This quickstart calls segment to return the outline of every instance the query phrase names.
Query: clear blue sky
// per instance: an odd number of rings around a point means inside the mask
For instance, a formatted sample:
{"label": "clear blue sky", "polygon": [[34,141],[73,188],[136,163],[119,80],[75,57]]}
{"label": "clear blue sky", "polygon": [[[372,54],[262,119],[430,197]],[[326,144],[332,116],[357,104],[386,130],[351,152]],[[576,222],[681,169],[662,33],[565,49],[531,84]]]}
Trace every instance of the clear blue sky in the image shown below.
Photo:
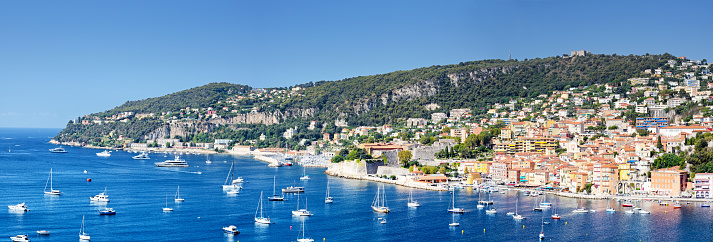
{"label": "clear blue sky", "polygon": [[173,1],[0,1],[0,127],[64,127],[68,120],[91,113],[107,110],[128,101],[160,96],[212,82],[228,82],[260,87],[290,86],[311,81],[331,80],[482,59],[506,59],[510,49],[514,58],[521,59],[553,56],[582,49],[605,54],[658,54],[666,52],[695,59],[713,58],[711,47],[712,3],[708,1],[528,1],[239,1]]}

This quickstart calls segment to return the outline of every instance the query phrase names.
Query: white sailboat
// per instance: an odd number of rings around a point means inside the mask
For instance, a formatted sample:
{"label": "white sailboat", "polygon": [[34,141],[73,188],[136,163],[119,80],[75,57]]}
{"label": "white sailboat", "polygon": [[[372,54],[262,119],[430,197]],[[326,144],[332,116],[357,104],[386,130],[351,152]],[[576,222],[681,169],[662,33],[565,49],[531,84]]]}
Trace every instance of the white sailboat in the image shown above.
{"label": "white sailboat", "polygon": [[183,202],[184,200],[184,199],[180,197],[179,190],[180,192],[180,186],[178,186],[174,201],[177,202]]}
{"label": "white sailboat", "polygon": [[163,212],[168,212],[173,211],[173,209],[167,206],[167,194],[166,196],[166,201],[164,209],[163,207]]}
{"label": "white sailboat", "polygon": [[556,203],[554,207],[553,205],[554,209],[553,207],[553,215],[551,216],[553,220],[554,219],[558,219],[562,218],[560,216],[556,211],[557,211],[556,208]]}
{"label": "white sailboat", "polygon": [[481,193],[483,192],[479,191],[478,192],[479,196],[478,200],[477,209],[481,209],[485,207],[485,201],[481,200]]}
{"label": "white sailboat", "polygon": [[390,210],[386,204],[385,193],[385,189],[383,189],[384,191],[382,196],[381,191],[383,187],[383,184],[382,187],[378,187],[377,192],[377,193],[371,207],[372,207],[373,211],[379,213],[389,213]]}
{"label": "white sailboat", "polygon": [[452,213],[452,223],[449,223],[449,226],[454,227],[456,227],[460,225],[459,223],[455,222],[455,213]]}
{"label": "white sailboat", "polygon": [[539,235],[539,239],[542,240],[545,238],[544,231],[544,213],[542,214],[541,227],[541,231]]}
{"label": "white sailboat", "polygon": [[298,192],[297,210],[293,211],[292,212],[293,215],[300,216],[312,216],[312,213],[307,210],[307,200],[305,197],[305,207],[304,209],[300,209],[299,206],[299,194]]}
{"label": "white sailboat", "polygon": [[520,220],[524,219],[526,218],[519,214],[518,215],[518,211],[519,195],[516,203],[516,210],[514,216],[513,214],[513,219]]}
{"label": "white sailboat", "polygon": [[[46,185],[44,189],[44,193],[48,195],[59,195],[61,194],[59,190],[57,190],[53,189],[52,168],[50,171],[50,172]],[[50,187],[50,189],[48,192],[47,189],[46,190],[48,183]]]}
{"label": "white sailboat", "polygon": [[[492,203],[490,203],[488,204],[489,208],[490,209],[486,209],[486,214],[496,214],[497,212],[498,211],[494,208]],[[490,192],[488,195],[488,201],[491,202],[490,197]]]}
{"label": "white sailboat", "polygon": [[330,196],[329,191],[330,193],[329,184],[329,179],[327,185],[325,200],[325,203],[328,204],[333,203],[333,197]]}
{"label": "white sailboat", "polygon": [[410,207],[419,207],[420,205],[417,201],[413,199],[412,194],[412,190],[410,190],[409,195],[408,202],[407,206]]}
{"label": "white sailboat", "polygon": [[302,228],[301,235],[298,235],[297,241],[300,242],[314,242],[314,239],[311,238],[306,236],[305,231],[305,221],[303,218],[302,223]]}
{"label": "white sailboat", "polygon": [[243,188],[239,185],[233,183],[234,167],[234,161],[231,165],[229,173],[223,185],[222,184],[223,190],[236,190],[241,189]]}
{"label": "white sailboat", "polygon": [[464,208],[459,208],[455,207],[455,191],[452,191],[452,203],[448,210],[448,212],[453,213],[465,213]]}
{"label": "white sailboat", "polygon": [[213,162],[211,161],[210,160],[209,155],[206,155],[206,159],[205,163],[210,164]]}
{"label": "white sailboat", "polygon": [[271,201],[284,201],[284,196],[282,196],[276,193],[276,179],[274,175],[273,180],[273,196],[269,197],[268,200]]}
{"label": "white sailboat", "polygon": [[306,169],[303,165],[303,176],[299,178],[301,179],[299,180],[307,180],[312,179],[307,175],[306,174]]}
{"label": "white sailboat", "polygon": [[[269,217],[264,217],[263,215],[262,202],[263,196],[262,198],[263,193],[261,190],[261,193],[258,207],[256,211],[255,217],[254,219],[256,223],[263,224],[271,224],[271,221]],[[258,218],[257,214],[259,210],[260,214],[260,215]]]}
{"label": "white sailboat", "polygon": [[86,233],[85,228],[84,220],[84,216],[83,215],[82,223],[80,229],[79,235],[79,239],[84,241],[88,241],[90,240],[90,236]]}

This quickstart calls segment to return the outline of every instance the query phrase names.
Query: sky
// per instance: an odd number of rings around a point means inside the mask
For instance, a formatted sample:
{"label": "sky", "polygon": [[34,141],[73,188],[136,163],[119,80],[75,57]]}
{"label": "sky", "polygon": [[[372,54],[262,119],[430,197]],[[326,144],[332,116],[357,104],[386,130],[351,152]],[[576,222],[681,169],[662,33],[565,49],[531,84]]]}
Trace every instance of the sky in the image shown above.
{"label": "sky", "polygon": [[596,54],[642,55],[668,53],[693,59],[713,58],[711,1],[572,1],[536,0],[434,1],[178,1],[0,1],[0,127],[64,128],[69,120],[116,107],[127,101],[161,96],[213,82],[226,82],[259,87],[282,87],[324,80],[330,81],[422,67],[486,59],[508,59],[508,53],[518,60],[555,56],[584,49]]}

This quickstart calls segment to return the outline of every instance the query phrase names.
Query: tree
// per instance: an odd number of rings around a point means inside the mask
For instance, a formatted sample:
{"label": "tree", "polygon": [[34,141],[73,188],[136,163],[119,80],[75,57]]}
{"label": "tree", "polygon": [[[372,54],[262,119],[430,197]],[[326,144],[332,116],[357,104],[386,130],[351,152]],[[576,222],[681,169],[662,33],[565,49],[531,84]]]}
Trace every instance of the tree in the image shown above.
{"label": "tree", "polygon": [[700,152],[707,147],[707,143],[705,139],[698,139],[695,144],[695,150],[698,152]]}
{"label": "tree", "polygon": [[166,142],[166,148],[171,148],[171,146],[170,142]]}
{"label": "tree", "polygon": [[659,150],[663,148],[662,142],[661,140],[661,136],[659,135],[657,139],[657,143],[656,145]]}
{"label": "tree", "polygon": [[438,173],[445,174],[446,172],[446,168],[445,166],[441,166],[439,170],[438,169]]}
{"label": "tree", "polygon": [[403,150],[399,152],[398,151],[398,156],[399,160],[404,168],[408,166],[408,162],[411,160],[412,156],[411,152],[408,150]]}
{"label": "tree", "polygon": [[344,160],[344,157],[340,155],[335,155],[337,156],[332,157],[331,161],[333,162],[331,163],[338,163]]}

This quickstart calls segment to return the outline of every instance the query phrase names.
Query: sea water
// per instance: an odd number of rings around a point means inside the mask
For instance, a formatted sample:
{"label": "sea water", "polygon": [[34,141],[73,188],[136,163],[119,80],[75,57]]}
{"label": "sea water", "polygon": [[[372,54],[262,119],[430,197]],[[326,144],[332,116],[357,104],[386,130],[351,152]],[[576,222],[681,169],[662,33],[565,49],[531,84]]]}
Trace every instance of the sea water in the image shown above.
{"label": "sea water", "polygon": [[[380,183],[331,177],[323,174],[325,168],[305,168],[310,180],[299,180],[303,170],[300,166],[271,168],[265,163],[248,157],[222,154],[210,156],[211,164],[205,164],[206,155],[181,155],[191,166],[187,168],[158,168],[153,163],[173,159],[172,154],[150,153],[151,160],[133,160],[134,153],[114,150],[109,158],[96,156],[101,150],[64,146],[68,153],[49,153],[49,149],[58,147],[47,142],[60,130],[56,129],[2,129],[0,134],[0,235],[8,237],[27,233],[32,241],[77,241],[83,215],[87,232],[94,241],[183,241],[194,240],[217,241],[296,241],[304,219],[307,236],[320,241],[537,241],[542,228],[548,241],[600,240],[622,241],[709,241],[713,234],[710,228],[713,211],[693,203],[674,210],[672,206],[660,206],[654,202],[641,202],[640,206],[652,214],[625,214],[619,203],[611,200],[580,200],[547,195],[546,200],[555,206],[562,220],[550,219],[552,209],[537,213],[531,209],[541,198],[525,196],[515,191],[490,194],[499,213],[492,215],[476,208],[479,194],[484,201],[488,195],[469,189],[455,190],[456,206],[465,208],[467,213],[454,216],[460,227],[448,227],[453,218],[447,211],[452,198],[450,192],[413,190],[413,197],[422,205],[417,208],[407,208],[409,188],[386,184],[386,199],[391,212],[387,214],[374,213],[370,207]],[[263,214],[275,223],[263,226],[253,222],[261,191],[266,199],[273,192],[273,177],[277,177],[277,192],[290,185],[305,186],[306,192],[300,195],[300,207],[304,208],[305,198],[312,217],[293,217],[291,211],[297,209],[297,194],[285,194],[286,202],[273,202],[263,198]],[[246,182],[238,195],[227,195],[222,189],[232,162],[235,162],[235,175],[243,177]],[[43,195],[50,169],[53,169],[54,189],[62,190],[61,196]],[[111,201],[107,203],[91,203],[88,198],[102,192],[106,189]],[[26,202],[31,211],[20,213],[10,211],[6,206]],[[519,213],[528,219],[515,221],[505,213],[514,211],[517,200]],[[221,228],[233,224],[242,232],[238,235],[226,235]],[[324,200],[328,179],[334,203],[325,205]],[[117,215],[100,216],[97,211],[105,207],[115,208]],[[597,212],[573,215],[572,210],[584,206]],[[173,201],[178,185],[185,202],[177,203]],[[36,236],[36,230],[50,230],[50,236]],[[604,210],[610,206],[617,209],[617,213],[608,213]],[[167,203],[174,211],[162,212]],[[541,226],[543,220],[552,224]]]}

